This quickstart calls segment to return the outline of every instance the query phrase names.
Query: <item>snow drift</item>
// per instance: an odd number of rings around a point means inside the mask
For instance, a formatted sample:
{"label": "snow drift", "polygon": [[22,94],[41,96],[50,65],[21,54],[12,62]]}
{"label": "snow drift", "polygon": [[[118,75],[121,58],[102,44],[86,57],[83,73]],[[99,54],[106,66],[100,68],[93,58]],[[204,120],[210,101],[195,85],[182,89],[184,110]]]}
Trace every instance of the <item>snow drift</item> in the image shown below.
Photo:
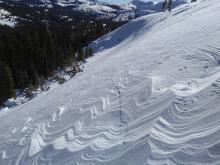
{"label": "snow drift", "polygon": [[205,0],[200,2],[180,6],[170,13],[158,13],[136,19],[113,32],[102,37],[91,44],[96,50],[96,56],[88,60],[84,71],[63,85],[40,96],[23,105],[8,112],[0,112],[0,165],[39,165],[43,164],[64,165],[145,165],[174,164],[183,165],[196,164],[203,165],[219,164],[220,160],[220,40],[220,9],[219,0]]}

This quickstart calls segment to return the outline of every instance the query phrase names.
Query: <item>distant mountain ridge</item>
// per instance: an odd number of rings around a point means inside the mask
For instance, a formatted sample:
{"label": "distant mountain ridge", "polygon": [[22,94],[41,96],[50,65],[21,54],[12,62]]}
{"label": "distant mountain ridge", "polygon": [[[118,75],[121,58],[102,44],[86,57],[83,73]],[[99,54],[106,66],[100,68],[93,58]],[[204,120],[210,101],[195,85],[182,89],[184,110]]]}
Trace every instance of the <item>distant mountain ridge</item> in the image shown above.
{"label": "distant mountain ridge", "polygon": [[[0,8],[5,10],[9,9],[12,15],[18,17],[17,12],[14,12],[15,8],[28,8],[28,10],[36,10],[40,9],[54,10],[61,15],[64,13],[68,13],[68,15],[76,14],[80,16],[86,15],[95,19],[108,19],[119,22],[123,21],[127,21],[134,18],[145,15],[150,14],[161,11],[162,2],[158,3],[154,2],[146,2],[139,0],[134,0],[129,3],[123,4],[112,4],[104,2],[100,2],[96,0],[0,0]],[[177,0],[173,2],[173,7],[174,7],[187,2],[184,0]],[[32,17],[28,20],[32,22]],[[27,10],[25,9],[24,13]],[[13,5],[13,10],[12,8]],[[23,15],[22,18],[23,20]]]}
{"label": "distant mountain ridge", "polygon": [[100,2],[93,0],[1,0],[0,7],[1,8],[3,8],[3,6],[14,6],[21,7],[25,6],[26,8],[30,8],[34,9],[39,8],[46,8],[49,10],[65,10],[69,12],[75,13],[77,12],[82,15],[84,14],[92,16],[94,16],[98,19],[114,19],[117,21],[123,21],[135,18],[135,11],[133,8],[129,7],[124,8],[123,6],[119,5],[111,4]]}

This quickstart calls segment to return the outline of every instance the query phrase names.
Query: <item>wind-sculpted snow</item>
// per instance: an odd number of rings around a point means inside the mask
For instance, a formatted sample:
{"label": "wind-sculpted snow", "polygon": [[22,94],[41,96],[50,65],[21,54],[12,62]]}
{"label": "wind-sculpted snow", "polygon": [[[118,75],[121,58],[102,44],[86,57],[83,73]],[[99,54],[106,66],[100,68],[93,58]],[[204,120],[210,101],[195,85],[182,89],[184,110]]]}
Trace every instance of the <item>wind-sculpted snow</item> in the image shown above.
{"label": "wind-sculpted snow", "polygon": [[83,71],[61,86],[35,98],[29,102],[8,112],[0,112],[0,165],[134,165],[215,165],[220,164],[220,37],[220,22],[218,18],[220,14],[220,3],[216,0],[207,0],[201,2],[184,5],[174,10],[170,13],[160,13],[138,18],[119,29],[90,44],[97,50],[96,55],[88,60]]}

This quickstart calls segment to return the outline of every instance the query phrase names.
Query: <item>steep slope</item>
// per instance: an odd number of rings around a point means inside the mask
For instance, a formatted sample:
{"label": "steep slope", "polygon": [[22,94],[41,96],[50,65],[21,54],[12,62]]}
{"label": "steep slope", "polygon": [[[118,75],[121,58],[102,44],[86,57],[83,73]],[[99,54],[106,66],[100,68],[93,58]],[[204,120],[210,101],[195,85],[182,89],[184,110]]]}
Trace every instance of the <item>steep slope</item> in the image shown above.
{"label": "steep slope", "polygon": [[180,6],[170,13],[159,13],[139,18],[130,22],[121,28],[107,35],[92,43],[97,52],[95,57],[89,59],[85,66],[85,70],[59,88],[52,90],[9,112],[0,112],[0,165],[28,165],[32,164],[79,165],[147,165],[170,164],[187,165],[191,164],[206,165],[219,164],[220,160],[220,101],[220,21],[219,0],[203,0],[202,2]]}

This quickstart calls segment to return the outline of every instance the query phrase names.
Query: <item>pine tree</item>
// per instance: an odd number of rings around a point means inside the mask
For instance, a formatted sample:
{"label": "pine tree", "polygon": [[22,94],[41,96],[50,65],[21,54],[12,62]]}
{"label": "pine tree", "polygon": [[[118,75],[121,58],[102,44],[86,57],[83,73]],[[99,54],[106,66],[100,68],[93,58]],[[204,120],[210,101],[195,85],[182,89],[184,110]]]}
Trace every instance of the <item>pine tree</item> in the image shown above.
{"label": "pine tree", "polygon": [[14,85],[12,77],[10,68],[5,64],[1,62],[0,63],[0,105],[2,105],[8,98],[13,97],[15,96],[15,92],[13,88],[14,86]]}
{"label": "pine tree", "polygon": [[88,51],[89,57],[92,57],[93,55],[93,49],[90,47]]}
{"label": "pine tree", "polygon": [[28,69],[28,77],[29,77],[31,81],[30,84],[34,85],[36,87],[40,86],[39,85],[39,77],[37,72],[32,62],[30,62]]}
{"label": "pine tree", "polygon": [[[73,60],[76,61],[76,72],[80,71],[80,67],[77,64],[78,63],[93,55],[92,50],[90,47],[85,48],[90,42],[96,39],[100,36],[119,27],[122,23],[113,22],[108,20],[104,20],[88,21],[90,20],[83,21],[78,17],[71,22],[58,22],[61,20],[50,20],[52,26],[48,26],[48,30],[40,20],[42,20],[42,14],[38,14],[39,17],[34,21],[30,23],[25,21],[20,23],[19,25],[12,28],[7,26],[0,26],[0,61],[9,66],[12,73],[12,78],[14,82],[14,88],[19,89],[25,89],[31,85],[36,87],[39,83],[38,77],[47,78],[52,75],[58,69],[70,65]],[[1,86],[5,81],[1,75],[0,80],[1,80]],[[3,74],[2,69],[1,70],[1,74]],[[53,14],[49,12],[48,14]]]}
{"label": "pine tree", "polygon": [[85,54],[83,49],[82,48],[79,50],[78,57],[78,61],[82,61],[85,62]]}

